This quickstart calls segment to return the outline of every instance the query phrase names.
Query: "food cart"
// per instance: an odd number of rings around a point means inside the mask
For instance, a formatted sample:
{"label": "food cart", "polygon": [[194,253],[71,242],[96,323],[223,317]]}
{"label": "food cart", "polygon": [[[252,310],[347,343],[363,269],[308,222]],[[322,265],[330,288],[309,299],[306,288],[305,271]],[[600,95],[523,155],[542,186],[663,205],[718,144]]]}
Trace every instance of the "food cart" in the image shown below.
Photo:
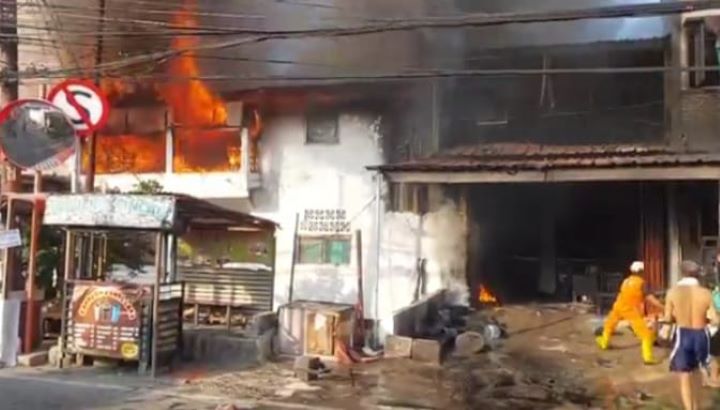
{"label": "food cart", "polygon": [[270,226],[274,229],[275,223],[241,213],[230,211],[193,197],[177,195],[105,194],[72,194],[48,196],[43,224],[63,227],[67,230],[64,286],[62,294],[62,327],[60,339],[61,366],[72,355],[81,359],[86,356],[136,362],[140,373],[149,372],[154,376],[159,368],[169,368],[182,350],[184,283],[179,280],[176,261],[178,237],[191,230],[223,228],[249,229]]}

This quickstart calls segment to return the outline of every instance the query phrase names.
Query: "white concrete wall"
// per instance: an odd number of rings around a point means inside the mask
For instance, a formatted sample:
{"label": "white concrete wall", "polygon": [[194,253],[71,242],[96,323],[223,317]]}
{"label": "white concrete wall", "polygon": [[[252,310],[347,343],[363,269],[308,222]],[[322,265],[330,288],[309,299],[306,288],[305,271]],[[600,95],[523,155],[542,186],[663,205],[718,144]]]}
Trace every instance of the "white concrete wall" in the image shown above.
{"label": "white concrete wall", "polygon": [[162,186],[165,192],[190,195],[204,199],[227,198],[246,198],[248,194],[247,187],[247,176],[239,171],[233,172],[195,173],[177,173],[119,174],[111,174],[97,175],[95,181],[96,189],[101,190],[118,190],[123,193],[135,190],[138,182],[151,180],[156,181]]}
{"label": "white concrete wall", "polygon": [[[374,200],[377,185],[373,174],[365,169],[367,165],[383,163],[377,126],[379,122],[376,116],[357,113],[346,113],[339,118],[339,145],[305,144],[305,119],[301,116],[285,116],[268,119],[261,143],[262,188],[252,193],[253,213],[277,221],[282,226],[276,235],[277,253],[274,303],[276,307],[288,301],[295,217],[298,212],[302,218],[305,209],[345,209],[351,222],[351,231],[361,229],[363,238],[364,303],[366,317],[380,319],[381,333],[392,333],[394,312],[412,303],[417,283],[417,264],[419,258],[426,258],[427,292],[448,288],[454,291],[457,303],[467,303],[467,289],[465,275],[466,247],[465,216],[437,190],[432,191],[431,212],[423,216],[407,213],[382,212],[379,287],[377,282],[376,235],[376,204]],[[349,266],[313,265],[296,264],[293,298],[351,303],[357,302],[357,261],[354,244]]]}
{"label": "white concrete wall", "polygon": [[430,294],[442,289],[449,289],[448,295],[453,303],[466,305],[470,302],[466,276],[467,232],[464,217],[452,202],[444,202],[437,209],[422,216],[411,213],[388,212],[383,216],[380,260],[379,315],[382,335],[392,334],[394,325],[393,316],[396,311],[411,304],[418,284],[418,259],[426,259],[425,269],[426,279],[425,293]]}
{"label": "white concrete wall", "polygon": [[417,285],[418,275],[417,264],[421,254],[422,219],[419,215],[407,212],[389,212],[382,218],[382,242],[380,266],[381,277],[378,292],[380,327],[381,335],[392,334],[394,325],[393,316],[396,311],[413,303],[413,299]]}
{"label": "white concrete wall", "polygon": [[[276,307],[288,301],[295,218],[297,212],[303,214],[306,209],[345,209],[352,231],[361,230],[363,238],[362,250],[364,271],[366,272],[365,303],[370,306],[375,274],[375,207],[374,200],[376,185],[373,175],[364,167],[382,162],[380,136],[378,132],[379,116],[361,113],[346,113],[339,117],[339,144],[331,145],[305,144],[306,129],[304,116],[283,116],[268,119],[261,143],[262,188],[252,193],[253,213],[277,221],[281,226],[276,235],[277,258],[274,303]],[[349,303],[357,302],[357,264],[354,239],[350,266],[318,265],[295,265],[294,298]]]}

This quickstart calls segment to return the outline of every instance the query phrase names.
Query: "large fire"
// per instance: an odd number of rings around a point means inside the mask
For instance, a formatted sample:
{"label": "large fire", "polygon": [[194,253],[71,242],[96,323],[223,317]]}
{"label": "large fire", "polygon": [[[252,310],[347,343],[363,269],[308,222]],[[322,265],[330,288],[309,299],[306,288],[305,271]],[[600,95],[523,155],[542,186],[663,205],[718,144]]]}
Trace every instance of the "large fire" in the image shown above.
{"label": "large fire", "polygon": [[[171,123],[173,131],[173,153],[172,164],[173,172],[213,172],[238,170],[241,166],[241,146],[239,129],[227,127],[229,113],[225,102],[205,83],[199,78],[201,72],[195,52],[189,50],[198,44],[199,38],[192,36],[175,36],[171,42],[171,48],[177,50],[188,50],[168,62],[166,69],[169,81],[153,85],[155,97],[165,103],[171,113]],[[96,173],[142,172],[161,172],[165,170],[166,143],[163,133],[152,132],[106,133],[98,138],[96,165]],[[107,79],[100,84],[112,102],[136,93],[137,87],[127,82],[115,79]],[[199,26],[194,15],[195,6],[194,0],[186,0],[182,8],[175,13],[172,23],[176,26],[191,29]],[[256,146],[260,123],[259,118],[254,118],[254,126],[251,135],[253,141],[252,146]],[[131,128],[133,120],[130,116]]]}
{"label": "large fire", "polygon": [[497,303],[498,301],[496,297],[483,285],[481,284],[479,288],[478,295],[478,301],[481,303]]}
{"label": "large fire", "polygon": [[[228,114],[224,102],[198,78],[201,74],[195,52],[190,50],[171,60],[168,69],[169,77],[190,77],[190,80],[177,82],[171,81],[159,87],[159,92],[164,101],[172,108],[175,123],[196,127],[208,127],[226,125]],[[185,7],[176,13],[173,19],[173,25],[189,29],[197,28],[198,24],[192,13],[193,6],[187,0]],[[198,38],[193,36],[175,36],[172,41],[171,47],[176,50],[188,50],[198,45]]]}

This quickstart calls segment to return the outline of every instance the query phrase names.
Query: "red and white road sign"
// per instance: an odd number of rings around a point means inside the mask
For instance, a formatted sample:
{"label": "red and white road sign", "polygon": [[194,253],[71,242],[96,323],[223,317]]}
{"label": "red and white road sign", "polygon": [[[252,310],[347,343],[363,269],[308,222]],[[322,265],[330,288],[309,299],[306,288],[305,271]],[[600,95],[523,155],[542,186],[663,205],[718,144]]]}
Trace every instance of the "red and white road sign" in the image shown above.
{"label": "red and white road sign", "polygon": [[63,110],[70,119],[78,134],[84,136],[89,134],[102,128],[106,125],[108,119],[110,106],[102,91],[94,84],[88,81],[74,79],[70,79],[63,82],[54,87],[48,95],[48,100],[53,104]]}

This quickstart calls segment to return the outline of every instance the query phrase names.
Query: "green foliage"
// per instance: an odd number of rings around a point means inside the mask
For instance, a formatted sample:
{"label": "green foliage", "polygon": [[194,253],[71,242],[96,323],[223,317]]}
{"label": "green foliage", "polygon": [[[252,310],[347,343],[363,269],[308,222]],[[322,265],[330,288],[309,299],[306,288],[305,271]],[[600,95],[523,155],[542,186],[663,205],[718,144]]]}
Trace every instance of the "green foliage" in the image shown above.
{"label": "green foliage", "polygon": [[[53,277],[56,269],[60,269],[60,265],[62,260],[63,244],[62,232],[56,229],[49,227],[42,227],[40,231],[37,256],[37,278],[36,283],[38,288],[45,289],[47,297],[52,297],[57,290],[53,286]],[[30,233],[29,225],[21,224],[20,229],[23,242],[22,254],[21,261],[24,269],[29,269]]]}
{"label": "green foliage", "polygon": [[143,194],[155,194],[162,193],[164,188],[157,180],[147,179],[149,180],[141,180],[133,186],[133,191],[130,193]]}

